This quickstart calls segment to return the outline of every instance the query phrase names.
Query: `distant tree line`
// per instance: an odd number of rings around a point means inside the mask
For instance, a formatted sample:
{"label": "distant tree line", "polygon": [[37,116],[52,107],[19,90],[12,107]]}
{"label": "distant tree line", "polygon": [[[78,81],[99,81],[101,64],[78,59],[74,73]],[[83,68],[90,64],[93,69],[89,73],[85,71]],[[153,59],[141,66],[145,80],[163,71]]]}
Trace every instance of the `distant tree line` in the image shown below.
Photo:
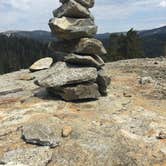
{"label": "distant tree line", "polygon": [[142,36],[138,34],[135,30],[131,29],[126,33],[119,33],[111,34],[108,40],[104,40],[102,41],[104,44],[106,48],[108,53],[107,55],[103,57],[106,62],[121,60],[127,59],[140,58],[149,57],[147,58],[152,58],[164,56],[166,57],[166,35],[160,34],[153,34],[149,36]]}
{"label": "distant tree line", "polygon": [[150,57],[152,58],[162,56],[166,56],[166,35],[164,34],[155,34],[152,36],[146,36],[142,38],[143,48],[146,57]]}
{"label": "distant tree line", "polygon": [[49,44],[41,43],[39,42],[31,39],[25,38],[10,37],[4,36],[6,35],[1,35],[0,38],[0,74],[18,70],[20,69],[27,68],[35,61],[38,59],[49,55],[50,53],[47,46]]}
{"label": "distant tree line", "polygon": [[[113,34],[111,34],[108,40],[101,40],[106,48],[108,53],[107,55],[103,56],[103,59],[107,62],[128,59],[148,57],[152,58],[153,57],[166,56],[166,36],[162,35],[151,36],[143,37],[143,38],[138,35],[137,32],[132,29],[130,29],[127,33]],[[54,57],[52,52],[49,51],[48,46],[48,42],[44,42],[28,38],[16,37],[14,36],[8,37],[5,35],[1,35],[0,38],[0,74],[6,73],[29,67],[32,63],[39,59],[43,57],[49,56]]]}
{"label": "distant tree line", "polygon": [[132,29],[130,29],[126,34],[120,33],[122,34],[111,34],[108,42],[107,49],[108,54],[102,58],[106,59],[104,60],[107,61],[113,61],[127,59],[140,58],[144,57],[144,53],[142,45],[142,42],[137,32]]}

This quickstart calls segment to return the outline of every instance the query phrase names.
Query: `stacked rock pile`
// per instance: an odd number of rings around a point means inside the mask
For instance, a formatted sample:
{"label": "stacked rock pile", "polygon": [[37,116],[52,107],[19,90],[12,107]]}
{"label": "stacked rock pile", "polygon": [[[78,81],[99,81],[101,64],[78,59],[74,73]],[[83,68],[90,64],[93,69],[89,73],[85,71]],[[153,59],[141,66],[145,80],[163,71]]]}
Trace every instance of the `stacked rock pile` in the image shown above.
{"label": "stacked rock pile", "polygon": [[102,95],[103,96],[107,95],[107,87],[110,82],[110,80],[103,69],[104,62],[100,56],[106,54],[106,50],[101,42],[93,37],[97,34],[97,27],[94,22],[94,18],[88,9],[94,7],[94,0],[60,0],[62,6],[57,9],[53,11],[54,18],[49,21],[49,25],[52,32],[58,39],[58,41],[49,43],[49,48],[54,52],[57,63],[47,72],[47,76],[37,81],[37,85],[47,88],[48,91],[53,94],[59,96],[63,99],[68,101],[84,99],[96,99]]}

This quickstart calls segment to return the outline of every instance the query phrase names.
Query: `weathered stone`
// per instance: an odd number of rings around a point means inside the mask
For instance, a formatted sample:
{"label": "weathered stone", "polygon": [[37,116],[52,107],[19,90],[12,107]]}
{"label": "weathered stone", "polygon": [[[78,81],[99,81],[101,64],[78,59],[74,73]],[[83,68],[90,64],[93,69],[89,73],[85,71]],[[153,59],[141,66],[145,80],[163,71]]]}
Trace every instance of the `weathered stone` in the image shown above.
{"label": "weathered stone", "polygon": [[53,11],[53,13],[54,17],[58,17],[59,18],[65,16],[65,17],[80,18],[89,18],[90,16],[90,11],[79,3],[78,4],[75,0],[71,0],[65,3],[59,8]]}
{"label": "weathered stone", "polygon": [[157,137],[159,139],[166,139],[166,132],[165,131],[161,131]]}
{"label": "weathered stone", "polygon": [[[77,2],[88,8],[92,8],[94,6],[95,0],[76,0]],[[65,3],[71,0],[60,0],[60,2]]]}
{"label": "weathered stone", "polygon": [[25,141],[26,142],[31,144],[35,144],[43,146],[55,147],[59,145],[59,137],[57,133],[57,136],[49,126],[45,124],[46,125],[39,123],[33,123],[23,127],[22,136],[22,137]]}
{"label": "weathered stone", "polygon": [[49,70],[53,71],[52,72],[52,75],[49,71],[50,74],[48,75],[43,73],[43,78],[37,81],[36,84],[43,87],[50,88],[48,87],[58,88],[65,85],[77,84],[85,82],[93,82],[96,80],[97,76],[97,72],[96,68],[90,67],[81,67],[83,68],[75,67],[70,66],[72,67],[67,66],[67,64],[63,62],[59,62]]}
{"label": "weathered stone", "polygon": [[45,57],[47,58],[43,58],[37,61],[33,64],[30,66],[29,70],[32,71],[32,72],[41,70],[50,68],[51,64],[52,66],[53,60],[51,57]]}
{"label": "weathered stone", "polygon": [[84,54],[89,54],[94,55],[92,54],[97,55],[102,55],[107,53],[101,41],[97,40],[98,39],[87,38],[84,38],[80,39],[80,40],[76,48],[76,52]]}
{"label": "weathered stone", "polygon": [[55,52],[60,52],[75,53],[80,54],[97,55],[103,55],[107,53],[101,41],[97,40],[98,39],[88,38],[82,38],[78,40],[73,40],[69,42],[67,41],[51,42],[49,44],[50,51],[51,50]]}
{"label": "weathered stone", "polygon": [[13,165],[11,166],[23,166],[21,165],[28,166],[46,166],[51,160],[52,156],[52,152],[46,147],[34,147],[36,148],[20,149],[15,150],[7,152],[6,152],[1,160],[2,163],[9,165],[12,163]]}
{"label": "weathered stone", "polygon": [[62,137],[68,137],[72,132],[72,127],[70,126],[64,126],[62,130]]}
{"label": "weathered stone", "polygon": [[62,39],[68,40],[81,38],[82,37],[92,37],[96,34],[97,30],[97,26],[95,25],[93,20],[89,19],[79,19],[64,17],[60,18],[54,18],[49,21],[49,25],[51,29],[53,34],[55,34],[57,38]]}
{"label": "weathered stone", "polygon": [[105,64],[105,63],[101,57],[97,55],[91,55],[91,57],[93,57],[98,63],[103,64],[102,66],[106,65]]}
{"label": "weathered stone", "polygon": [[28,73],[24,74],[23,74],[18,77],[19,80],[28,81],[34,80],[35,78],[35,77]]}
{"label": "weathered stone", "polygon": [[108,76],[104,69],[100,69],[102,70],[98,71],[98,76],[97,81],[99,88],[100,93],[104,96],[108,95],[107,94],[107,88],[111,81],[110,77],[108,77]]}
{"label": "weathered stone", "polygon": [[97,57],[96,59],[91,56],[80,55],[74,54],[69,54],[68,56],[64,57],[65,62],[76,65],[83,66],[96,67],[98,69],[102,68],[100,67],[104,65],[104,62],[98,61],[99,57],[98,59],[98,56],[95,57]]}
{"label": "weathered stone", "polygon": [[58,95],[63,99],[67,101],[81,100],[86,99],[98,99],[100,96],[100,94],[98,90],[98,85],[95,83],[90,83],[88,84],[81,84],[73,86],[63,87],[62,88],[58,90],[53,88],[49,88],[48,91],[57,96]]}
{"label": "weathered stone", "polygon": [[141,77],[139,81],[139,83],[143,85],[151,83],[153,83],[153,81],[152,77],[148,76],[149,77]]}
{"label": "weathered stone", "polygon": [[132,94],[126,91],[124,93],[123,91],[123,96],[126,97],[132,97]]}
{"label": "weathered stone", "polygon": [[[94,157],[93,156],[92,152],[88,151],[85,147],[87,147],[83,145],[82,147],[79,143],[78,145],[76,140],[75,142],[68,141],[68,143],[64,145],[63,145],[53,153],[53,158],[52,156],[53,162],[54,163],[55,163],[59,166],[102,166],[102,165],[98,165],[99,160],[96,162]],[[108,166],[109,165],[105,165],[106,166]],[[101,159],[103,159],[102,157]],[[53,166],[52,164],[51,166]],[[87,139],[88,141],[88,138]]]}

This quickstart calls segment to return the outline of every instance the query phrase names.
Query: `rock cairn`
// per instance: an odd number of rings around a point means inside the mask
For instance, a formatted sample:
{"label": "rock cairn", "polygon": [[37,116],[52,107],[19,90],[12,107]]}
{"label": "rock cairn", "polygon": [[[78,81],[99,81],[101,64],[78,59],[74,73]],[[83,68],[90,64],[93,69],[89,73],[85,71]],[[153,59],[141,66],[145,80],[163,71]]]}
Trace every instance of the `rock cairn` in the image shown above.
{"label": "rock cairn", "polygon": [[57,63],[48,71],[46,76],[36,82],[40,86],[47,88],[48,92],[60,97],[63,99],[68,101],[84,99],[97,99],[101,96],[107,95],[107,87],[110,82],[110,80],[107,76],[103,68],[104,62],[100,56],[106,54],[106,50],[101,42],[93,37],[97,34],[97,27],[94,22],[94,18],[88,9],[94,7],[94,0],[59,0],[63,4],[59,8],[53,11],[54,18],[50,19],[49,24],[50,28],[52,32],[58,39],[58,41],[51,42],[48,47],[54,52]]}

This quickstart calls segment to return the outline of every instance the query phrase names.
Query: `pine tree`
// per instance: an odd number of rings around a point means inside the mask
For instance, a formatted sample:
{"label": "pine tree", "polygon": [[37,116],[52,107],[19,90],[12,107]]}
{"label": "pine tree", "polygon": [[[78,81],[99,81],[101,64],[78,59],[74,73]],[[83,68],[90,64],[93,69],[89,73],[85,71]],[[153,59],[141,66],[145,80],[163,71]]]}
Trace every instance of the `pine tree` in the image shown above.
{"label": "pine tree", "polygon": [[127,43],[126,39],[127,40],[126,36],[123,34],[122,33],[119,37],[118,44],[117,56],[119,60],[122,59],[126,59],[127,57],[127,46],[126,41]]}
{"label": "pine tree", "polygon": [[126,49],[125,58],[131,59],[132,58],[139,58],[143,57],[143,52],[141,46],[141,40],[139,36],[136,31],[135,31],[132,29],[131,29],[127,32],[126,41]]}
{"label": "pine tree", "polygon": [[109,55],[110,55],[107,60],[111,61],[118,60],[117,52],[119,47],[118,43],[119,39],[119,35],[117,34],[111,34],[110,37],[109,42],[109,46],[107,50],[108,54]]}
{"label": "pine tree", "polygon": [[110,55],[107,59],[107,61],[111,61],[127,59],[138,58],[144,57],[143,49],[141,45],[142,42],[137,32],[132,29],[130,29],[125,35],[124,33],[118,34],[114,34],[110,35],[109,46],[108,51],[108,55]]}

